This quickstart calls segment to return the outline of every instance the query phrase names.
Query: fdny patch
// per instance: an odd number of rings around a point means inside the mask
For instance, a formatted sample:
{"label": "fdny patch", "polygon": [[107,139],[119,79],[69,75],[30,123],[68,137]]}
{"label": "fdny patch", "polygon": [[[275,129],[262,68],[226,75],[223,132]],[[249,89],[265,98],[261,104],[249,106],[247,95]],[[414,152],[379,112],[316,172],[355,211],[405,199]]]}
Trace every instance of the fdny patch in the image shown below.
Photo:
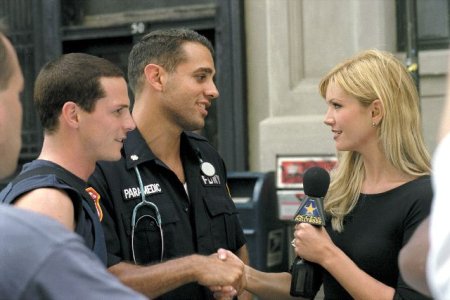
{"label": "fdny patch", "polygon": [[[123,197],[125,200],[129,200],[137,198],[141,196],[141,191],[139,187],[129,187],[131,188],[127,188],[123,189],[122,194],[123,192]],[[147,196],[162,193],[162,191],[161,187],[159,183],[154,183],[143,186],[145,196]]]}
{"label": "fdny patch", "polygon": [[92,199],[94,203],[97,213],[98,216],[100,220],[101,222],[103,218],[103,213],[100,204],[100,195],[94,188],[90,187],[89,187],[85,189],[88,192]]}
{"label": "fdny patch", "polygon": [[203,185],[206,186],[220,186],[221,184],[221,180],[220,176],[216,174],[217,175],[209,176],[201,175],[201,180]]}

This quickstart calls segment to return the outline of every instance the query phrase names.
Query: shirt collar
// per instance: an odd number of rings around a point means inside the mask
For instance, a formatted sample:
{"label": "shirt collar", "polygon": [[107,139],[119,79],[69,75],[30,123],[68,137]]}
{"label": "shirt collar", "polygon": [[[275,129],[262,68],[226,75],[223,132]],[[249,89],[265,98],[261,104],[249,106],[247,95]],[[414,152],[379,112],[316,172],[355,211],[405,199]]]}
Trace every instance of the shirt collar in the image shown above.
{"label": "shirt collar", "polygon": [[127,137],[124,144],[123,150],[126,163],[126,167],[130,169],[134,167],[139,164],[149,161],[153,161],[157,159],[157,158],[148,146],[140,131],[136,127],[136,129],[128,133]]}
{"label": "shirt collar", "polygon": [[[129,169],[133,168],[138,165],[147,162],[154,161],[161,162],[154,154],[148,146],[140,131],[137,128],[132,131],[128,133],[127,137],[124,144],[123,150],[126,163],[126,167]],[[195,153],[193,146],[190,141],[186,133],[182,131],[180,139],[181,149],[187,150],[189,154],[190,153]]]}

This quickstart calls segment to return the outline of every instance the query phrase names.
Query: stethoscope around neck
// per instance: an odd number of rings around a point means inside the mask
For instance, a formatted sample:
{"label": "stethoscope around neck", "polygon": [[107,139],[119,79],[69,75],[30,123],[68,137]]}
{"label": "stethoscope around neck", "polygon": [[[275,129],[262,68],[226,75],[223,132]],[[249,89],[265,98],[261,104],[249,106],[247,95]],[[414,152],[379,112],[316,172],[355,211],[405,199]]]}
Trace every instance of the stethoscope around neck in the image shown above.
{"label": "stethoscope around neck", "polygon": [[[148,217],[152,219],[156,224],[159,229],[160,233],[161,241],[161,248],[160,261],[162,262],[164,254],[164,236],[162,228],[161,216],[157,205],[150,201],[146,201],[145,192],[143,185],[142,179],[137,165],[133,167],[139,184],[141,200],[133,209],[132,213],[131,226],[132,230],[131,235],[131,243],[133,260],[135,264],[137,264],[136,259],[134,245],[134,236],[135,228],[142,219]],[[156,218],[151,215],[147,214],[141,216],[136,220],[137,213],[138,209],[145,206],[153,208],[155,212]]]}
{"label": "stethoscope around neck", "polygon": [[[134,245],[134,237],[135,229],[139,222],[144,218],[148,217],[152,219],[156,224],[160,231],[161,243],[161,250],[160,261],[162,262],[164,255],[164,236],[163,232],[162,227],[161,215],[158,208],[156,204],[146,199],[145,192],[141,175],[137,165],[135,165],[134,169],[139,185],[141,200],[133,209],[132,213],[131,226],[131,244],[133,260],[135,264],[137,264],[136,259]],[[214,167],[211,163],[203,161],[201,153],[197,148],[196,152],[200,167],[201,172],[206,176],[211,177],[215,175],[216,171]],[[147,214],[140,216],[136,221],[138,209],[144,206],[151,207],[155,212],[156,218],[151,215]],[[131,158],[134,162],[140,158],[136,155],[131,155]]]}

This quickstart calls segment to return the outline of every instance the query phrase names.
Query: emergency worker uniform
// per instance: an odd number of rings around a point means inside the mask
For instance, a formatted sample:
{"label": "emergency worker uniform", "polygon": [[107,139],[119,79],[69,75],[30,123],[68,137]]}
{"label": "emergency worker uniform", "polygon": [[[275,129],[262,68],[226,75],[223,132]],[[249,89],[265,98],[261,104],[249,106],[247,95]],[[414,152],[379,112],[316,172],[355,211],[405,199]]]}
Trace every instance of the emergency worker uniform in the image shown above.
{"label": "emergency worker uniform", "polygon": [[53,188],[65,191],[72,201],[74,209],[74,218],[76,223],[75,232],[83,238],[87,247],[93,251],[105,265],[107,256],[104,236],[95,204],[91,197],[85,190],[87,187],[86,182],[72,173],[60,166],[52,162],[38,159],[24,165],[21,173],[2,190],[0,194],[0,202],[8,204],[13,204],[17,198],[30,191],[41,188]]}
{"label": "emergency worker uniform", "polygon": [[[236,208],[230,196],[226,183],[227,178],[224,162],[214,148],[202,137],[193,133],[181,133],[181,156],[184,169],[187,187],[183,185],[172,171],[152,153],[139,131],[136,129],[129,133],[122,150],[122,159],[118,162],[98,162],[96,170],[89,180],[89,184],[100,194],[100,200],[103,216],[102,222],[106,239],[108,254],[108,267],[123,261],[134,262],[140,265],[160,262],[162,255],[164,260],[194,254],[208,255],[214,253],[221,247],[234,252],[243,246],[246,242],[238,217]],[[213,299],[212,294],[208,289],[192,282],[161,296],[160,299]],[[141,178],[146,200],[156,205],[144,205],[136,208],[142,201],[138,176]],[[214,165],[215,172],[202,172],[201,167],[202,161]],[[135,211],[135,220],[134,235],[132,225],[133,211]],[[158,220],[160,216],[161,226]]]}

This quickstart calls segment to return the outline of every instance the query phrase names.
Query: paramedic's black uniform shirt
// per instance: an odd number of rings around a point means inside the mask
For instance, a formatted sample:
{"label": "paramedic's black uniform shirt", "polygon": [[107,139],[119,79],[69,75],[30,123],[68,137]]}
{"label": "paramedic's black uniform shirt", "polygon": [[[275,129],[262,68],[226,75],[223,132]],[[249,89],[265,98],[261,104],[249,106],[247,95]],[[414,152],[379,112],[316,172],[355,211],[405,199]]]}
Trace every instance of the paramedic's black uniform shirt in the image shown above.
{"label": "paramedic's black uniform shirt", "polygon": [[[138,166],[142,179],[147,200],[156,204],[160,211],[164,236],[164,260],[196,253],[208,255],[216,252],[218,248],[225,248],[234,252],[245,244],[245,238],[238,219],[236,208],[229,195],[226,185],[226,171],[223,161],[214,148],[201,136],[191,133],[181,133],[181,154],[189,193],[188,197],[182,184],[174,173],[163,164],[151,151],[137,129],[128,134],[122,153],[122,159],[118,162],[100,162],[89,182],[101,196],[100,202],[103,210],[103,221],[108,251],[108,266],[113,265],[123,260],[133,262],[131,243],[131,220],[133,208],[141,201],[139,185],[134,166]],[[153,220],[146,218],[140,221],[135,230],[135,249],[136,261],[140,264],[156,263],[160,260],[161,242],[159,228]],[[213,298],[208,289],[195,284],[190,284],[179,288],[170,293],[163,295],[161,299],[192,299]],[[199,156],[206,162],[212,163],[216,171],[216,176],[207,177],[201,173]],[[154,210],[150,208],[139,208],[136,220],[145,213],[155,217]]]}

